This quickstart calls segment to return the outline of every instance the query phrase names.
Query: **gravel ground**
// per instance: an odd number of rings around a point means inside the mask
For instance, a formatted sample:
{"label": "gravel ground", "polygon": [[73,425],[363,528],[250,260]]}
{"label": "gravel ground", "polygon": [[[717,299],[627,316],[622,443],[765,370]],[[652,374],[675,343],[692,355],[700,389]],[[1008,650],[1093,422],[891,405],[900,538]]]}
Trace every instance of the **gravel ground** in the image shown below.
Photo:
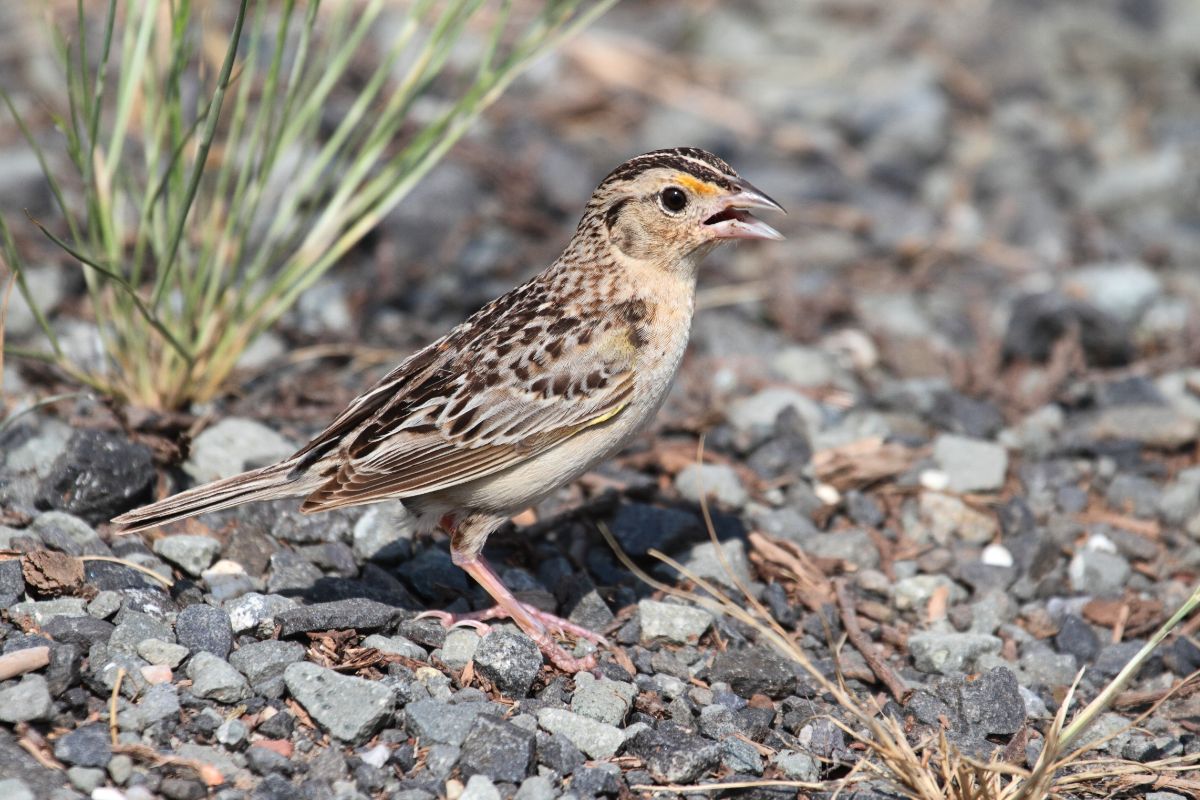
{"label": "gravel ground", "polygon": [[[658,578],[679,580],[647,552],[666,552],[697,576],[746,584],[822,670],[904,722],[914,742],[942,730],[964,753],[1032,764],[1050,719],[1081,668],[1080,698],[1090,700],[1193,589],[1200,572],[1200,182],[1200,6],[1189,0],[960,4],[760,1],[734,4],[625,3],[566,52],[535,69],[359,251],[305,296],[281,328],[250,351],[239,396],[178,418],[136,418],[84,397],[27,413],[0,434],[0,658],[48,647],[46,665],[0,683],[0,798],[367,798],[634,797],[638,786],[766,779],[835,780],[850,773],[865,753],[839,726],[847,715],[802,671],[740,624],[656,592],[622,566],[598,533],[602,522],[629,555]],[[370,351],[279,364],[282,349],[358,341],[402,355],[546,263],[558,252],[594,182],[629,153],[686,142],[716,150],[793,212],[780,224],[788,243],[720,252],[705,271],[690,357],[653,435],[492,538],[487,554],[522,597],[611,636],[596,675],[555,673],[523,634],[502,623],[485,635],[414,619],[421,610],[484,608],[487,598],[450,563],[445,541],[414,539],[398,503],[304,518],[287,502],[206,515],[151,536],[112,536],[107,519],[154,496],[288,454],[383,368]],[[1200,696],[1182,690],[1131,731],[1127,725],[1200,665],[1194,623],[1164,645],[1086,739],[1114,733],[1101,752],[1136,762],[1200,753]],[[44,261],[31,278],[72,347],[89,348],[95,332],[79,312],[77,274],[27,236]],[[45,198],[13,131],[0,128],[0,208],[37,207]],[[894,696],[853,646],[840,647],[846,618],[828,589],[841,584],[862,634],[907,692]],[[10,410],[55,390],[53,376],[7,361],[2,380]],[[7,324],[10,342],[34,342],[35,320],[16,299]],[[1191,794],[1185,786],[1119,788],[1115,796],[1173,800]],[[870,780],[840,797],[893,798],[895,788]],[[36,61],[10,57],[2,68],[35,84]],[[715,508],[711,543],[697,503],[707,495]],[[796,790],[755,788],[739,797],[795,796]]]}

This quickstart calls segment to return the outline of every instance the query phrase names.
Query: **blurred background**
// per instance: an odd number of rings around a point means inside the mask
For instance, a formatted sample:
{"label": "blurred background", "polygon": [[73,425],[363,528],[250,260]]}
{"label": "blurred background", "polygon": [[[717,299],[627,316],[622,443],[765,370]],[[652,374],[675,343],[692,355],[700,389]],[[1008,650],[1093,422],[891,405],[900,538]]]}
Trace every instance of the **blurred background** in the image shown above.
{"label": "blurred background", "polygon": [[[322,342],[406,352],[549,263],[569,236],[591,189],[613,166],[633,154],[660,147],[696,144],[719,154],[788,207],[781,245],[722,249],[701,276],[701,306],[689,371],[702,377],[710,408],[736,387],[782,377],[854,390],[854,380],[827,381],[841,369],[930,382],[987,402],[991,408],[960,424],[984,433],[1046,403],[1063,389],[1066,378],[1105,368],[1146,376],[1178,370],[1195,362],[1200,270],[1200,63],[1200,8],[1187,0],[884,2],[853,0],[674,3],[625,0],[562,50],[538,61],[380,225],[320,280],[241,363],[247,376],[282,352]],[[37,234],[23,210],[54,226],[55,206],[36,159],[8,114],[0,117],[0,206],[31,264],[31,285],[73,348],[89,346],[79,268]],[[8,6],[0,38],[0,76],[54,162],[64,149],[45,112],[62,93],[62,79],[44,22]],[[42,335],[19,294],[8,312],[8,343],[25,344]],[[396,27],[379,24],[360,57],[385,48]],[[20,366],[9,363],[5,385],[20,386]],[[212,23],[229,14],[217,4],[201,15]],[[1188,379],[1168,381],[1167,391],[1189,392]],[[337,115],[339,94],[334,92],[324,114]],[[321,360],[300,365],[303,373],[329,366]],[[470,32],[458,48],[472,51]]]}

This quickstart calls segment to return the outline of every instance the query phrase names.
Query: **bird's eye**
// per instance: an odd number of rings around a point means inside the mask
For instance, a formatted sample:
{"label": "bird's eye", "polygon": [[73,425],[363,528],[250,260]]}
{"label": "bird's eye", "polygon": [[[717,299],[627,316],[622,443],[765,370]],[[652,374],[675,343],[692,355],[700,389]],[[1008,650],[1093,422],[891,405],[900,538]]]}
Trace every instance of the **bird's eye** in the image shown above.
{"label": "bird's eye", "polygon": [[677,187],[671,186],[663,190],[660,195],[660,200],[663,208],[669,212],[677,213],[683,210],[687,204],[687,197],[684,191]]}

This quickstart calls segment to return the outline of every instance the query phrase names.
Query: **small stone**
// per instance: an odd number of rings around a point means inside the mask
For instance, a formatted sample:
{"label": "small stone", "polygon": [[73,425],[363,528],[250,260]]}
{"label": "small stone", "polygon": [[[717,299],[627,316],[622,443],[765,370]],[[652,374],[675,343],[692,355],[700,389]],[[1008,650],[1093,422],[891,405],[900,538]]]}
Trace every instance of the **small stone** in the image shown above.
{"label": "small stone", "polygon": [[74,766],[67,769],[67,777],[72,786],[84,793],[89,795],[104,782],[106,774],[103,769]]}
{"label": "small stone", "polygon": [[9,617],[27,617],[40,626],[44,625],[51,619],[58,616],[81,616],[86,613],[85,608],[86,601],[81,598],[68,597],[37,601],[25,601],[13,604],[9,608]]}
{"label": "small stone", "polygon": [[529,773],[533,764],[535,749],[535,735],[533,731],[525,730],[511,723],[491,716],[481,715],[477,719],[462,745],[462,754],[459,763],[464,776],[482,774],[495,781],[519,784]]}
{"label": "small stone", "polygon": [[112,758],[111,738],[106,725],[99,723],[93,723],[76,729],[59,738],[55,743],[54,756],[59,760],[70,765],[82,767],[104,768]]}
{"label": "small stone", "polygon": [[226,661],[208,652],[201,652],[196,654],[189,660],[186,671],[188,676],[192,681],[192,693],[198,697],[232,705],[251,696],[250,688],[242,674]]}
{"label": "small stone", "polygon": [[163,665],[173,668],[177,667],[189,653],[188,647],[154,638],[141,640],[136,646],[137,654],[146,661],[154,665]]}
{"label": "small stone", "polygon": [[360,631],[374,630],[384,627],[402,612],[398,609],[384,603],[363,598],[348,599],[303,606],[277,613],[276,619],[280,626],[280,638],[287,638],[296,634],[310,631],[356,629]]}
{"label": "small stone", "polygon": [[961,690],[961,708],[963,717],[973,730],[984,736],[1007,736],[1017,733],[1026,722],[1026,709],[1016,677],[1012,671],[1003,667],[996,667],[980,675],[977,679],[964,681]]}
{"label": "small stone", "polygon": [[337,739],[352,743],[361,743],[378,730],[391,714],[395,703],[395,693],[391,686],[352,676],[344,676],[309,662],[289,664],[284,671],[284,680],[290,693],[319,725]]}
{"label": "small stone", "polygon": [[820,766],[818,761],[807,753],[786,749],[780,751],[773,756],[772,762],[780,771],[786,779],[807,782],[816,782],[820,776]]}
{"label": "small stone", "polygon": [[43,632],[58,642],[75,644],[86,650],[97,642],[108,642],[115,628],[111,623],[89,616],[56,616],[41,627]]}
{"label": "small stone", "polygon": [[229,662],[246,677],[252,686],[257,687],[266,682],[283,676],[285,669],[291,664],[303,661],[305,657],[305,648],[300,643],[270,639],[245,644],[229,655]]}
{"label": "small stone", "polygon": [[989,635],[972,633],[944,633],[924,632],[911,635],[908,641],[908,648],[917,669],[923,672],[946,674],[966,672],[973,661],[981,655],[998,653],[1003,643],[998,637]]}
{"label": "small stone", "polygon": [[642,643],[648,643],[661,639],[671,643],[680,644],[694,643],[711,625],[713,618],[708,611],[696,607],[650,600],[641,600],[638,605]]}
{"label": "small stone", "polygon": [[133,655],[137,653],[138,646],[147,639],[155,639],[168,642],[175,642],[173,629],[164,621],[150,614],[125,608],[117,618],[119,623],[114,629],[107,644],[111,651]]}
{"label": "small stone", "polygon": [[740,508],[745,504],[749,497],[736,471],[728,465],[694,463],[686,465],[676,476],[675,483],[677,491],[686,499],[699,503],[702,499],[707,498],[729,508]]}
{"label": "small stone", "polygon": [[950,604],[962,602],[967,598],[967,591],[945,575],[917,575],[899,580],[893,586],[893,603],[898,610],[905,611],[909,610],[922,611],[936,593],[944,591]]}
{"label": "small stone", "polygon": [[819,429],[824,415],[818,403],[800,392],[790,389],[778,387],[763,389],[750,397],[741,399],[731,404],[727,416],[731,425],[737,429],[756,437],[760,437],[771,433],[780,414],[787,409],[795,409],[807,427],[810,436]]}
{"label": "small stone", "polygon": [[1162,290],[1161,279],[1144,265],[1132,262],[1128,263],[1100,264],[1077,269],[1067,276],[1067,286],[1072,294],[1085,298],[1092,306],[1126,324],[1135,323],[1144,311]]}
{"label": "small stone", "polygon": [[[123,754],[117,754],[112,757],[107,766],[107,771],[113,782],[119,786],[124,785],[132,775],[133,771],[133,761],[130,756]],[[0,790],[0,797],[5,795]]]}
{"label": "small stone", "polygon": [[620,725],[628,713],[637,694],[637,689],[633,684],[611,680],[605,677],[597,678],[586,672],[580,672],[575,677],[575,691],[572,697],[571,710],[582,715],[610,725]]}
{"label": "small stone", "polygon": [[763,694],[775,698],[785,697],[793,691],[796,681],[795,671],[789,662],[771,648],[760,646],[738,650],[730,649],[717,653],[709,670],[709,681],[720,681],[728,684],[735,693],[744,698],[750,698],[757,694]]}
{"label": "small stone", "polygon": [[141,720],[147,726],[169,719],[177,719],[181,710],[177,689],[169,683],[150,685],[140,696],[136,709]]}
{"label": "small stone", "polygon": [[909,531],[910,536],[919,543],[933,542],[940,545],[946,545],[956,538],[969,544],[983,545],[993,540],[999,530],[994,516],[977,511],[955,496],[927,490],[920,495],[918,522],[914,530]]}
{"label": "small stone", "polygon": [[295,446],[280,434],[256,421],[239,418],[226,418],[200,433],[192,442],[189,458],[182,468],[196,483],[201,484],[227,477],[286,458],[295,452]]}
{"label": "small stone", "polygon": [[996,492],[1003,487],[1007,471],[1008,457],[1005,448],[992,442],[950,434],[940,434],[934,442],[934,460],[949,477],[949,490],[955,493],[986,492]]}
{"label": "small stone", "polygon": [[81,430],[75,432],[40,486],[36,502],[39,507],[57,509],[77,516],[93,524],[103,522],[149,498],[156,474],[150,449],[114,432],[98,430]]}
{"label": "small stone", "polygon": [[721,752],[720,757],[722,766],[731,772],[737,774],[748,774],[758,776],[763,773],[763,766],[762,757],[751,743],[735,737],[729,737],[721,742],[720,747]]}
{"label": "small stone", "polygon": [[48,719],[52,710],[52,700],[46,680],[41,674],[27,674],[18,682],[0,691],[0,721],[14,723]]}
{"label": "small stone", "polygon": [[1131,440],[1150,447],[1172,450],[1185,446],[1196,440],[1200,430],[1200,420],[1190,417],[1173,407],[1157,405],[1127,405],[1107,408],[1095,413],[1079,432],[1085,439],[1100,440]]}
{"label": "small stone", "polygon": [[518,699],[525,697],[542,666],[542,655],[536,643],[524,633],[506,628],[493,628],[480,642],[473,659],[478,673],[495,685],[500,692],[509,698]]}
{"label": "small stone", "polygon": [[249,731],[245,723],[238,719],[229,719],[222,723],[216,731],[216,738],[218,742],[230,749],[238,749],[247,739]]}
{"label": "small stone", "polygon": [[1055,646],[1060,652],[1072,654],[1078,663],[1089,663],[1101,649],[1101,642],[1099,637],[1092,626],[1076,615],[1070,614],[1063,618],[1059,630],[1054,639]]}
{"label": "small stone", "polygon": [[539,726],[550,733],[563,735],[590,758],[599,759],[613,757],[624,741],[622,731],[614,726],[599,722],[571,711],[553,708],[542,708],[537,715]]}
{"label": "small stone", "polygon": [[[553,785],[548,777],[540,775],[535,775],[523,780],[514,797],[514,800],[554,800],[557,796]],[[32,795],[28,800],[33,800]]]}
{"label": "small stone", "polygon": [[362,647],[376,649],[383,653],[402,656],[419,661],[427,661],[428,653],[421,646],[402,636],[385,636],[378,634],[373,634],[363,639]]}
{"label": "small stone", "polygon": [[476,630],[467,628],[453,628],[446,632],[445,639],[440,649],[439,659],[453,669],[462,669],[473,659],[481,641],[481,637]]}
{"label": "small stone", "polygon": [[[693,546],[685,552],[677,554],[676,558],[690,575],[731,586],[740,581],[742,585],[748,585],[754,580],[743,540],[739,538],[730,538],[715,544],[710,541],[704,541]],[[673,579],[676,575],[675,571],[663,564],[664,574]]]}
{"label": "small stone", "polygon": [[501,800],[500,792],[489,778],[480,774],[476,774],[469,779],[458,800]]}
{"label": "small stone", "polygon": [[881,562],[878,548],[867,531],[854,528],[807,537],[801,544],[808,555],[820,558],[838,559],[866,570],[877,568]]}
{"label": "small stone", "polygon": [[121,607],[121,595],[118,591],[105,590],[99,592],[87,605],[87,613],[92,617],[103,620],[107,620],[119,611]]}
{"label": "small stone", "polygon": [[1068,573],[1072,588],[1076,592],[1101,596],[1114,596],[1120,594],[1131,573],[1131,568],[1127,560],[1119,554],[1084,548],[1075,553],[1068,566]]}
{"label": "small stone", "polygon": [[355,557],[361,561],[371,560],[382,563],[389,563],[405,559],[411,555],[414,520],[405,507],[397,501],[372,505],[355,523],[352,533],[352,547]]}
{"label": "small stone", "polygon": [[635,503],[628,503],[619,506],[611,522],[611,528],[614,536],[623,549],[632,556],[638,557],[643,556],[652,548],[664,552],[672,551],[675,547],[701,530],[700,522],[696,516],[676,509],[658,507]]}
{"label": "small stone", "polygon": [[297,608],[296,603],[289,598],[278,595],[265,595],[251,592],[228,602],[226,606],[232,629],[237,633],[253,630],[261,625],[266,625],[273,628],[276,615],[288,610]]}
{"label": "small stone", "polygon": [[223,610],[204,604],[195,604],[185,608],[178,614],[175,628],[177,641],[192,652],[207,652],[223,659],[227,657],[232,647],[233,633],[229,617]]}
{"label": "small stone", "polygon": [[154,552],[192,576],[197,577],[213,562],[220,550],[220,544],[216,539],[206,536],[186,534],[179,534],[161,538],[154,543]]}
{"label": "small stone", "polygon": [[663,725],[656,729],[645,731],[630,743],[630,751],[641,759],[655,780],[668,783],[691,783],[707,773],[716,766],[720,757],[720,747],[716,744],[672,726]]}
{"label": "small stone", "polygon": [[37,800],[33,791],[25,781],[18,778],[0,778],[0,796],[8,800]]}
{"label": "small stone", "polygon": [[449,704],[439,699],[430,698],[408,703],[404,708],[405,726],[409,733],[422,741],[461,746],[481,714],[500,715],[500,709],[488,702],[464,702]]}

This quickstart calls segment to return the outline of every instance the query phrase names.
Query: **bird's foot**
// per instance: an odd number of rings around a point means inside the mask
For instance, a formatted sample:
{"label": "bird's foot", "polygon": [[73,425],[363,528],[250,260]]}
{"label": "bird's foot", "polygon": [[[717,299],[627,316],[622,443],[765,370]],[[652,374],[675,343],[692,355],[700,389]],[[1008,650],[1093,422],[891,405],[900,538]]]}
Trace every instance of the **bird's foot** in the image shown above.
{"label": "bird's foot", "polygon": [[565,651],[555,640],[554,635],[579,638],[599,646],[609,646],[605,637],[589,629],[514,598],[515,609],[499,604],[491,608],[475,612],[456,614],[444,611],[428,611],[420,613],[417,618],[436,618],[446,627],[472,627],[485,636],[490,630],[485,620],[509,618],[534,640],[545,657],[558,668],[571,673],[593,669],[597,663],[595,653],[579,659]]}

